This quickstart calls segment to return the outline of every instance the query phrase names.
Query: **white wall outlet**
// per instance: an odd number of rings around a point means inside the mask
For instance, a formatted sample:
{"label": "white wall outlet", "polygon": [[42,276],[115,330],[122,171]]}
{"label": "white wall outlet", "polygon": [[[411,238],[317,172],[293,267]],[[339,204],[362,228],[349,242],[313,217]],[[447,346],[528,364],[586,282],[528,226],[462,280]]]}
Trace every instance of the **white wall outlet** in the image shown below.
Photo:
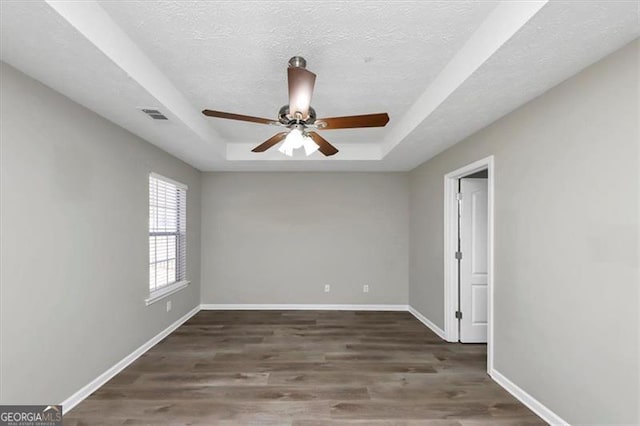
{"label": "white wall outlet", "polygon": [[324,292],[328,292],[326,293],[330,292],[330,285],[328,284],[327,283],[324,287]]}
{"label": "white wall outlet", "polygon": [[369,291],[369,285],[365,284],[363,286],[363,291],[364,293],[368,293]]}
{"label": "white wall outlet", "polygon": [[166,304],[166,310],[167,312],[171,311],[172,307],[172,303],[171,301],[167,301]]}

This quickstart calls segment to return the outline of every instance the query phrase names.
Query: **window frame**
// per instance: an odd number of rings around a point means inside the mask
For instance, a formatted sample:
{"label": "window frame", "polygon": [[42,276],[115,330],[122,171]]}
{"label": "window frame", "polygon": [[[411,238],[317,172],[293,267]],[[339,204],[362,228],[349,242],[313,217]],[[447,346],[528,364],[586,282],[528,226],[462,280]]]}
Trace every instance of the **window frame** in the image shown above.
{"label": "window frame", "polygon": [[[147,275],[147,289],[149,296],[144,300],[147,306],[172,294],[188,286],[190,282],[187,278],[186,257],[187,259],[187,227],[186,223],[187,207],[187,198],[188,186],[165,176],[150,171],[147,181],[147,195],[148,207],[147,216],[148,220],[147,231],[147,247],[149,251],[151,237],[163,236],[175,236],[175,265],[176,281],[151,289],[151,276]],[[160,180],[175,186],[179,190],[184,191],[184,221],[181,220],[181,201],[180,192],[176,190],[176,231],[152,231],[151,226],[151,194],[150,189],[151,179]],[[147,265],[147,274],[149,273],[149,266],[159,261],[151,262],[151,254],[148,250],[147,255],[148,262]],[[184,259],[181,259],[181,253],[184,253]],[[184,225],[184,229],[180,228]]]}

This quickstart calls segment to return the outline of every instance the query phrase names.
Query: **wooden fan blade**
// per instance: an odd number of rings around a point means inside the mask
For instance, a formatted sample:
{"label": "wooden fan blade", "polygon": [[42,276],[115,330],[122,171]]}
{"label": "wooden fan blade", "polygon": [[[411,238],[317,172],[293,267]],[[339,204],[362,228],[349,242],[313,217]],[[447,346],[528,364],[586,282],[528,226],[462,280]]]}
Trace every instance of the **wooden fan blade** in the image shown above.
{"label": "wooden fan blade", "polygon": [[202,112],[205,116],[221,118],[236,120],[264,124],[278,124],[273,120],[263,118],[230,113],[205,109]]}
{"label": "wooden fan blade", "polygon": [[267,140],[261,144],[252,149],[252,152],[263,152],[275,145],[281,141],[287,136],[288,132],[280,132]]}
{"label": "wooden fan blade", "polygon": [[303,120],[308,118],[308,114],[314,87],[316,76],[315,74],[303,68],[297,67],[288,67],[288,74],[289,102],[289,108],[291,116],[296,118],[296,113],[300,113]]}
{"label": "wooden fan blade", "polygon": [[[384,127],[389,121],[389,117],[387,113],[380,113],[374,114],[352,116],[348,116],[328,118],[317,119],[316,122],[320,130],[355,128],[376,127]],[[320,125],[325,122],[324,126]]]}
{"label": "wooden fan blade", "polygon": [[308,132],[308,136],[312,138],[319,146],[319,151],[326,156],[331,156],[340,151],[317,133],[313,132]]}

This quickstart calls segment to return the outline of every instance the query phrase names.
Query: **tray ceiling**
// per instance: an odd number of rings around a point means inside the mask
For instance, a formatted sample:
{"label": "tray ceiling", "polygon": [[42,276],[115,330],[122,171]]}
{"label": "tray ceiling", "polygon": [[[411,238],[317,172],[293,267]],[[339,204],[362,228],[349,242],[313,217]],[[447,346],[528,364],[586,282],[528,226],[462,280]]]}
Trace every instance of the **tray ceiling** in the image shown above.
{"label": "tray ceiling", "polygon": [[[640,20],[637,2],[490,2],[458,1],[454,2],[276,1],[195,2],[177,1],[105,1],[45,2],[1,2],[1,59],[97,113],[202,170],[408,170],[492,122],[640,35]],[[392,120],[386,128],[324,131],[324,136],[340,149],[340,153],[328,159],[321,155],[285,157],[274,149],[263,154],[250,153],[250,149],[279,131],[269,126],[207,118],[199,113],[204,108],[272,118],[287,101],[286,60],[295,55],[305,56],[309,69],[318,75],[312,104],[320,117],[388,112]],[[169,120],[151,120],[139,108],[158,108]]]}

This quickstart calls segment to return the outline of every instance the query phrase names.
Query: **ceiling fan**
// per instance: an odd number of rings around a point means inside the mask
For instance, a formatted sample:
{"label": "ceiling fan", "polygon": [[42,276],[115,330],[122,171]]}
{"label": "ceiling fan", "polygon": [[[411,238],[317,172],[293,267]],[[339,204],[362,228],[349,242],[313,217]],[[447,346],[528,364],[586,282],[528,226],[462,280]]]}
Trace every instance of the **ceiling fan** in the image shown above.
{"label": "ceiling fan", "polygon": [[289,60],[288,75],[289,104],[280,108],[277,120],[204,109],[202,113],[207,116],[279,126],[288,129],[275,135],[253,149],[252,152],[263,152],[284,140],[284,142],[278,150],[288,156],[292,156],[294,149],[304,147],[306,155],[310,155],[317,150],[326,156],[332,156],[339,151],[315,131],[320,130],[377,127],[384,127],[389,121],[388,113],[384,113],[326,118],[316,118],[316,112],[310,105],[314,87],[316,75],[306,69],[306,60],[298,55]]}

